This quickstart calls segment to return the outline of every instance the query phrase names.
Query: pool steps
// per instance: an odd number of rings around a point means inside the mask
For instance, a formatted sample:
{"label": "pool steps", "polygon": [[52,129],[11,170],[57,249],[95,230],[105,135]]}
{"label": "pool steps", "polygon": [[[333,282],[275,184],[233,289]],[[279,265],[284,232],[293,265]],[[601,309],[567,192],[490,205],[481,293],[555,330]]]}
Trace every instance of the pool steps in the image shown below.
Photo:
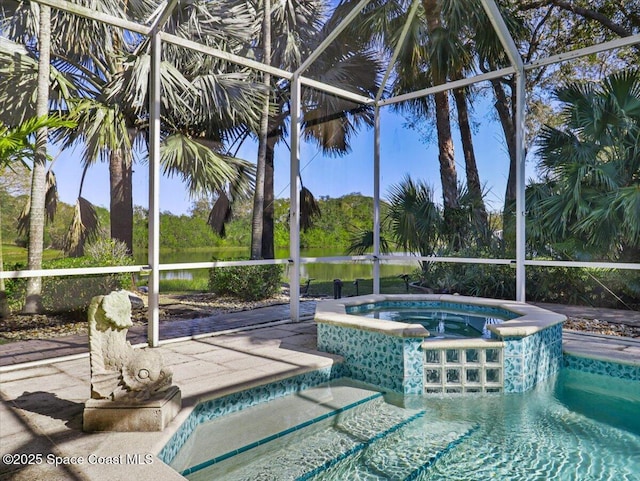
{"label": "pool steps", "polygon": [[[330,383],[325,383],[283,396],[272,400],[267,403],[260,403],[198,424],[180,450],[168,463],[181,473],[202,464],[210,465],[248,449],[285,435],[321,420],[335,415],[347,409],[353,408],[363,403],[382,396],[380,390],[367,388],[358,383],[338,379]],[[221,432],[225,433],[224,443],[212,444],[208,439],[219,439]],[[193,445],[201,445],[201,450],[194,450]],[[248,424],[253,429],[245,429]]]}
{"label": "pool steps", "polygon": [[357,451],[341,457],[318,468],[311,477],[302,477],[295,481],[313,480],[315,475],[322,473],[324,479],[378,479],[411,480],[433,467],[437,462],[476,432],[478,427],[466,422],[452,421],[445,422],[429,420],[426,411],[424,415],[416,416],[384,435],[377,437]]}
{"label": "pool steps", "polygon": [[[433,465],[467,438],[478,428],[462,422],[427,422],[424,410],[401,408],[386,402],[382,393],[364,389],[356,383],[352,386],[350,381],[339,380],[331,386],[317,387],[303,393],[305,399],[295,399],[297,395],[292,395],[284,411],[276,400],[266,410],[250,408],[243,411],[245,421],[256,416],[276,416],[272,423],[266,421],[265,425],[280,426],[280,430],[251,443],[212,458],[200,462],[182,470],[181,474],[193,481],[209,479],[241,481],[253,477],[257,471],[267,480],[272,473],[273,479],[307,481],[326,471],[334,473],[341,479],[350,479],[354,456],[364,460],[365,469],[391,479],[412,479]],[[216,438],[231,443],[231,436],[219,436],[234,423],[233,414],[221,419],[213,421],[201,433],[200,444],[217,432]],[[320,415],[309,417],[309,403],[315,399],[322,399],[315,411],[326,411]],[[398,444],[407,446],[399,451],[409,456],[390,460],[386,456],[395,451]],[[308,419],[283,429],[281,423],[287,419],[298,419],[306,413]],[[186,461],[179,454],[174,463]],[[367,449],[375,444],[375,450]]]}
{"label": "pool steps", "polygon": [[[362,449],[379,437],[387,435],[417,417],[422,416],[423,412],[413,409],[404,409],[385,403],[381,393],[369,391],[368,395],[348,405],[342,405],[338,399],[330,403],[333,409],[315,417],[308,412],[308,403],[291,396],[286,411],[274,401],[268,408],[271,414],[264,410],[259,414],[265,416],[265,424],[274,427],[271,433],[250,444],[182,470],[181,474],[192,480],[208,479],[240,481],[252,475],[245,469],[252,469],[251,473],[259,472],[266,476],[271,472],[276,480],[281,478],[287,469],[291,469],[286,479],[309,478],[309,472],[332,464],[349,455]],[[210,432],[218,431],[215,438],[227,443],[232,443],[232,435],[220,437],[220,432],[225,432],[234,423],[229,415],[213,421],[208,426]],[[283,430],[281,423],[302,418],[306,419]],[[263,465],[246,468],[254,459],[262,459]],[[199,444],[206,446],[206,435],[200,439]],[[360,396],[360,389],[354,384],[355,395]],[[242,412],[252,418],[250,408]],[[317,394],[322,388],[314,388]],[[265,457],[260,456],[266,452],[270,454]],[[337,397],[345,397],[343,392]]]}

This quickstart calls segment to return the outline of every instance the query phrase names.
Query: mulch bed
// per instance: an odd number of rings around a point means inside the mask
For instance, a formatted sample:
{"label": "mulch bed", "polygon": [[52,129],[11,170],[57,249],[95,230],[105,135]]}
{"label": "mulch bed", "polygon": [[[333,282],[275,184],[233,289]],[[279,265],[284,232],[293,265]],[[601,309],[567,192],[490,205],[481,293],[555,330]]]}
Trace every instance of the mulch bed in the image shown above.
{"label": "mulch bed", "polygon": [[[208,293],[200,294],[168,295],[160,295],[160,320],[166,322],[243,311],[272,305],[288,303],[288,297],[278,296],[262,301],[249,302],[231,298],[221,297]],[[18,313],[14,313],[8,317],[0,320],[0,339],[15,341],[19,340],[46,339],[76,334],[86,334],[88,327],[87,320],[70,318],[63,315],[25,315]],[[132,312],[133,325],[147,325],[147,309],[139,309]],[[141,295],[146,306],[148,301]]]}
{"label": "mulch bed", "polygon": [[[208,293],[200,294],[162,295],[160,299],[160,320],[166,322],[174,320],[191,319],[201,317],[248,310],[271,305],[288,303],[288,297],[281,295],[262,301],[252,302],[240,301],[236,299],[221,297]],[[83,334],[87,332],[87,324],[86,320],[71,319],[62,315],[28,315],[14,314],[7,318],[0,320],[0,339],[12,341],[35,339],[45,339],[75,334]],[[569,330],[607,335],[640,338],[640,328],[631,326],[594,319],[570,318],[564,323],[564,328]],[[133,311],[132,318],[134,325],[145,325],[147,321],[147,314],[145,309]]]}

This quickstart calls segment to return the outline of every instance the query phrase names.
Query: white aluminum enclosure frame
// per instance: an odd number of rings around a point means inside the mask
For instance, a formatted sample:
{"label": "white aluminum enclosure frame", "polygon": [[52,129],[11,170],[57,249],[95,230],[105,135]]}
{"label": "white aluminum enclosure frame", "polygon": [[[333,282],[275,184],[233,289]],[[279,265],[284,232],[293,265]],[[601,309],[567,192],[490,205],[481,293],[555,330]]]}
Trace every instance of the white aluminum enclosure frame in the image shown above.
{"label": "white aluminum enclosure frame", "polygon": [[[294,73],[197,43],[162,31],[163,26],[180,0],[170,0],[158,15],[154,25],[148,26],[92,10],[65,0],[32,0],[38,3],[150,37],[152,47],[152,72],[150,82],[149,209],[150,224],[148,265],[90,268],[0,272],[0,278],[19,278],[66,275],[85,275],[130,272],[149,272],[148,344],[152,346],[160,345],[158,308],[159,272],[164,270],[262,264],[290,264],[290,310],[291,320],[300,320],[299,296],[301,263],[318,261],[365,260],[372,261],[374,268],[374,292],[378,294],[380,277],[379,262],[407,257],[380,255],[380,107],[514,74],[516,78],[517,203],[516,208],[516,300],[525,301],[525,265],[583,267],[599,267],[640,270],[640,263],[569,262],[525,260],[525,254],[524,153],[525,85],[526,72],[543,66],[566,61],[608,50],[640,44],[640,35],[622,38],[524,64],[494,0],[480,0],[510,60],[509,67],[386,99],[382,98],[384,86],[390,75],[393,61],[385,74],[382,86],[375,99],[362,96],[303,76],[306,70],[356,17],[370,0],[362,0],[356,7],[304,62]],[[290,250],[289,259],[253,261],[207,262],[171,264],[159,264],[159,180],[160,104],[161,94],[159,67],[162,41],[191,49],[290,81],[291,98],[290,227]],[[375,112],[374,131],[373,183],[374,187],[374,251],[372,256],[354,256],[304,259],[300,257],[299,210],[300,97],[302,85],[373,107]],[[412,259],[436,262],[456,262],[494,264],[514,264],[512,259],[412,257]],[[393,55],[394,59],[406,35],[406,25]],[[419,2],[415,0],[408,17],[414,16]]]}

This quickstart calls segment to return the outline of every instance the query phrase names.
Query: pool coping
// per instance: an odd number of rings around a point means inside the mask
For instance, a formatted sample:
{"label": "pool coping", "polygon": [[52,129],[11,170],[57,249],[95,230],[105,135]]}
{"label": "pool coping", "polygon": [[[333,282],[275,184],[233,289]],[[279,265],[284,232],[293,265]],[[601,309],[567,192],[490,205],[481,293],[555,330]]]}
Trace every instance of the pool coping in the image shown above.
{"label": "pool coping", "polygon": [[636,367],[640,367],[640,338],[632,338],[567,330],[563,330],[563,354],[567,356]]}
{"label": "pool coping", "polygon": [[347,314],[347,307],[371,303],[378,303],[388,301],[405,301],[409,302],[424,301],[435,301],[478,306],[486,306],[500,308],[518,314],[516,318],[497,324],[486,326],[490,331],[503,338],[510,337],[524,337],[529,336],[555,325],[563,323],[568,317],[524,302],[444,294],[376,294],[330,300],[319,301],[316,306],[315,322],[370,331],[403,338],[418,337],[429,338],[430,334],[422,325],[380,320]]}

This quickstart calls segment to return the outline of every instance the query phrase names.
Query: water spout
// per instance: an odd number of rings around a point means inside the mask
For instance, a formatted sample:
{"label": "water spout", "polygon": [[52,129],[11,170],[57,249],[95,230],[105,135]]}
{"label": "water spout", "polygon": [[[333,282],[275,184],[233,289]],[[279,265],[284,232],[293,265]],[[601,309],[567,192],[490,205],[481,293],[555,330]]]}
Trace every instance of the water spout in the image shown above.
{"label": "water spout", "polygon": [[487,326],[490,325],[495,324],[499,324],[502,322],[500,319],[492,318],[487,318],[484,324],[482,331],[482,338],[489,339],[491,338],[491,332],[488,328]]}

